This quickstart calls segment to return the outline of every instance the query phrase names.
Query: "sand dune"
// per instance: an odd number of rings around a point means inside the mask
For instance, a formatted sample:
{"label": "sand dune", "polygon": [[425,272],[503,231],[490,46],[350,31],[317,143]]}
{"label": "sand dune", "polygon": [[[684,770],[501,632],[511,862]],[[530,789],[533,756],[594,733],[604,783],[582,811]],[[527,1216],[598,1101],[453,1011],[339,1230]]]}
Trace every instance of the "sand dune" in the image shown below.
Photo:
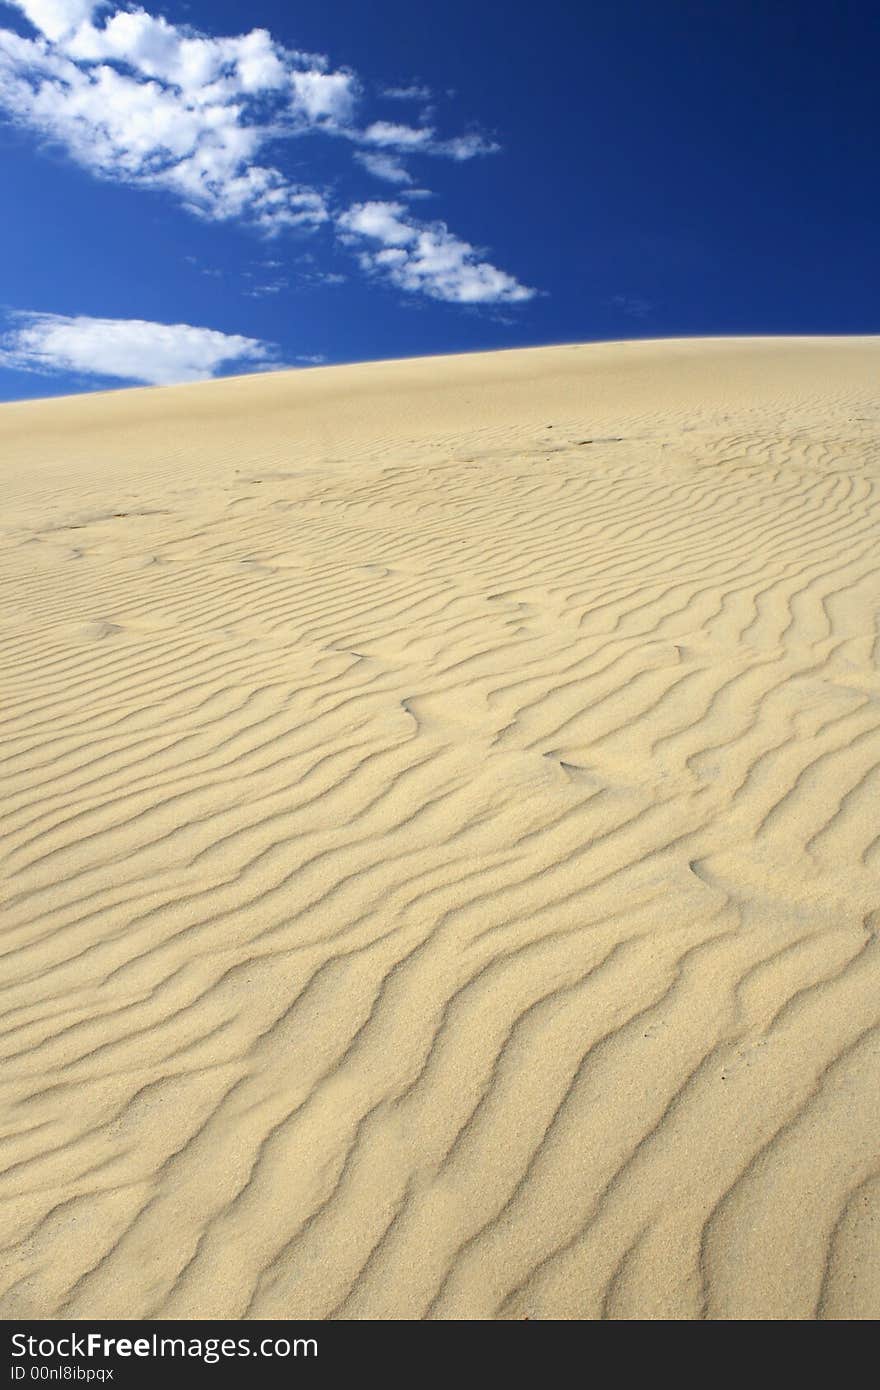
{"label": "sand dune", "polygon": [[880,1314],[878,1107],[880,928],[880,338],[681,341],[582,346],[327,369],[2,407],[2,843],[4,879],[0,1045],[0,1316],[147,1317],[842,1319]]}

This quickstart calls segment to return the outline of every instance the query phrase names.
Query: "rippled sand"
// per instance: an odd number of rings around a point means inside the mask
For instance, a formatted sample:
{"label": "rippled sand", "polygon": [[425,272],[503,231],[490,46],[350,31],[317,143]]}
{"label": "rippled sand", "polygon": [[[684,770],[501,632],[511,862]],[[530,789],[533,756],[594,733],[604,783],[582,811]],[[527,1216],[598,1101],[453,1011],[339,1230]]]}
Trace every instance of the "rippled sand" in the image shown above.
{"label": "rippled sand", "polygon": [[0,1071],[0,1316],[666,1319],[868,1318],[880,1315],[878,1108],[880,985],[880,338],[680,341],[581,346],[324,369],[0,408],[3,878]]}

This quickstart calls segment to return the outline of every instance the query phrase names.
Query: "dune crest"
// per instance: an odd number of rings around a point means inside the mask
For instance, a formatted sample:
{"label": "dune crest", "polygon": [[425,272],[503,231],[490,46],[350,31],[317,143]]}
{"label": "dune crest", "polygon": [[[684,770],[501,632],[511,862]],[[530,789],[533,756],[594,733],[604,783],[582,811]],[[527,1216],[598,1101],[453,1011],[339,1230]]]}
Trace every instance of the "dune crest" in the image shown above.
{"label": "dune crest", "polygon": [[880,985],[880,396],[880,338],[634,342],[383,363],[10,405],[0,410],[3,493],[3,968],[0,986],[0,1317],[148,1317],[831,1319],[880,1315],[878,1108]]}

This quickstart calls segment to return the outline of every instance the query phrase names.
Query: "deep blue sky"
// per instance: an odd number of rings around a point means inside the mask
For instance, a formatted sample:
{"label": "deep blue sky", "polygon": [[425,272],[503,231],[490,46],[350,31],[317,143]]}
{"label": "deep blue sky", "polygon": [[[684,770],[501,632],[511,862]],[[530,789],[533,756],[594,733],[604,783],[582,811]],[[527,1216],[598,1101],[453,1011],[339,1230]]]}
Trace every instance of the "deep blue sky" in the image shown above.
{"label": "deep blue sky", "polygon": [[[273,359],[288,365],[312,356],[335,362],[579,340],[757,333],[877,333],[880,329],[877,263],[880,202],[876,165],[879,11],[870,3],[621,0],[599,3],[445,0],[441,7],[400,0],[331,0],[293,5],[275,0],[200,0],[144,7],[151,13],[217,38],[264,27],[279,46],[326,54],[331,68],[351,67],[369,93],[357,120],[420,123],[423,103],[382,98],[380,88],[420,83],[431,89],[437,139],[478,129],[502,149],[464,161],[418,155],[405,161],[415,182],[435,196],[407,202],[407,216],[429,224],[437,218],[535,296],[520,302],[447,303],[365,272],[330,224],[265,238],[244,215],[224,221],[192,215],[169,193],[98,177],[29,125],[0,124],[4,196],[0,240],[0,306],[7,311],[197,326],[277,344]],[[395,200],[399,193],[352,162],[352,142],[317,131],[283,139],[258,158],[325,192],[337,210],[363,200]],[[9,352],[0,372],[0,400],[124,384],[105,375],[57,369]],[[0,26],[33,40],[37,32],[20,10],[0,2]],[[282,289],[254,296],[249,289],[283,281]],[[95,12],[96,26],[122,5]],[[10,333],[29,321],[9,319]]]}

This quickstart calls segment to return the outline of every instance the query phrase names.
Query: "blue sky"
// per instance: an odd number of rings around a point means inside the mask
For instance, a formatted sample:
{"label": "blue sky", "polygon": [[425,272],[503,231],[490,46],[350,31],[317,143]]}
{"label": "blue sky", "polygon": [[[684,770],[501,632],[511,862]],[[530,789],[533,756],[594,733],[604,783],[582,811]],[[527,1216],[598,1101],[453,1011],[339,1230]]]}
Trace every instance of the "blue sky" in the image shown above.
{"label": "blue sky", "polygon": [[4,193],[0,235],[0,400],[272,368],[591,339],[756,333],[859,333],[880,331],[877,255],[880,202],[876,172],[878,21],[874,4],[656,0],[595,3],[450,0],[432,7],[409,0],[324,0],[294,6],[269,0],[198,0],[145,7],[81,0],[0,0],[0,149]]}

